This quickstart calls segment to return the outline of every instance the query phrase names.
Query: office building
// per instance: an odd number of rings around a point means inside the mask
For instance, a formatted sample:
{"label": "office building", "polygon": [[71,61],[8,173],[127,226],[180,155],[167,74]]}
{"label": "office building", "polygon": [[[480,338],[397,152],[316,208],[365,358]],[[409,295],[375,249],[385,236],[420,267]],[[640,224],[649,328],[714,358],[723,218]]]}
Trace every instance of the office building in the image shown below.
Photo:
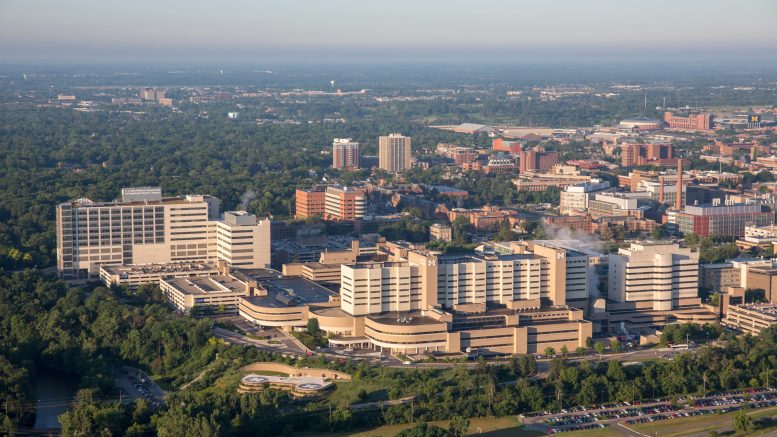
{"label": "office building", "polygon": [[328,186],[325,195],[325,202],[324,219],[328,220],[343,221],[353,221],[363,219],[365,214],[366,200],[363,189],[339,186]]}
{"label": "office building", "polygon": [[533,148],[528,150],[524,150],[519,153],[520,167],[520,172],[522,173],[529,172],[542,173],[550,171],[553,166],[557,164],[558,160],[558,153],[553,151],[549,152],[545,150],[543,146],[536,146]]}
{"label": "office building", "polygon": [[143,87],[139,92],[139,98],[143,100],[150,101],[155,101],[166,98],[165,90],[161,89],[158,89],[150,87]]}
{"label": "office building", "polygon": [[618,254],[609,254],[608,271],[608,298],[605,304],[605,311],[600,319],[599,315],[594,315],[594,319],[600,323],[603,331],[614,333],[638,333],[644,330],[655,330],[671,323],[714,323],[718,321],[718,314],[702,306],[698,295],[699,276],[698,253],[671,243],[632,243],[629,249],[619,249]]}
{"label": "office building", "polygon": [[366,198],[363,189],[336,185],[334,186],[315,186],[310,189],[296,189],[296,210],[295,217],[301,219],[318,216],[325,220],[342,221],[353,221],[363,219],[366,206]]}
{"label": "office building", "polygon": [[744,251],[757,248],[764,251],[770,248],[774,248],[775,244],[777,244],[777,226],[773,225],[769,225],[765,226],[745,226],[744,231],[744,237],[740,239],[736,240],[737,247]]}
{"label": "office building", "polygon": [[668,111],[664,113],[664,121],[669,129],[690,130],[707,130],[712,129],[712,122],[713,116],[709,113],[677,113]]}
{"label": "office building", "polygon": [[512,155],[518,155],[523,149],[523,143],[518,141],[514,141],[506,140],[501,138],[497,138],[492,141],[492,150],[496,151],[509,153]]}
{"label": "office building", "polygon": [[621,153],[622,165],[626,167],[635,166],[660,165],[674,165],[677,159],[674,157],[673,146],[670,144],[653,144],[631,143],[623,143],[621,146]]}
{"label": "office building", "polygon": [[359,263],[341,266],[341,286],[340,291],[341,309],[351,315],[356,316],[389,312],[413,311],[421,309],[420,288],[420,275],[418,266],[411,266],[405,262],[385,262],[381,263]]}
{"label": "office building", "polygon": [[653,309],[667,311],[672,310],[677,300],[698,297],[698,264],[699,254],[676,244],[668,244],[632,243],[629,249],[619,249],[618,253],[609,255],[609,298],[619,302],[651,302]]}
{"label": "office building", "polygon": [[705,288],[713,292],[721,293],[730,287],[739,287],[741,282],[740,275],[740,269],[736,267],[730,262],[724,262],[726,263],[704,264],[700,265],[700,287]]}
{"label": "office building", "polygon": [[133,289],[145,284],[159,284],[163,278],[182,278],[198,276],[208,276],[218,274],[217,264],[209,262],[184,262],[182,263],[150,264],[138,265],[101,265],[99,274],[101,281],[108,287],[115,286],[125,286]]}
{"label": "office building", "polygon": [[693,233],[699,237],[714,236],[721,236],[740,237],[744,235],[746,226],[754,226],[759,227],[773,225],[775,217],[774,212],[769,210],[765,205],[757,204],[741,204],[735,203],[721,204],[716,201],[712,204],[706,205],[687,205],[684,210],[677,213],[674,219],[682,233]]}
{"label": "office building", "polygon": [[216,259],[226,261],[231,267],[250,268],[266,268],[270,266],[270,224],[268,219],[258,223],[255,215],[242,211],[227,211],[220,219],[212,220],[209,225],[214,228],[211,232],[215,241]]}
{"label": "office building", "polygon": [[209,196],[193,195],[163,198],[159,187],[123,189],[121,199],[111,202],[95,202],[84,198],[60,204],[56,209],[57,243],[57,267],[60,276],[66,279],[86,279],[98,277],[100,266],[159,264],[224,260],[245,267],[264,267],[270,264],[270,220],[257,220],[254,215],[243,212],[227,212],[219,219],[219,199]]}
{"label": "office building", "polygon": [[217,314],[237,314],[240,298],[249,295],[251,286],[229,275],[213,275],[211,276],[181,277],[165,278],[161,279],[160,288],[170,303],[179,312],[183,314],[191,314],[195,307],[202,309],[202,314],[208,313]]}
{"label": "office building", "polygon": [[730,305],[727,307],[725,315],[721,321],[721,325],[725,328],[740,333],[745,333],[757,336],[765,329],[777,324],[777,306],[773,302],[768,304]]}
{"label": "office building", "polygon": [[589,201],[596,193],[608,190],[610,186],[608,181],[602,181],[598,179],[593,179],[590,181],[568,186],[560,194],[560,214],[568,214],[587,211],[588,207]]}
{"label": "office building", "polygon": [[625,217],[630,216],[639,218],[643,217],[644,210],[639,207],[639,199],[643,197],[640,193],[626,193],[604,192],[595,194],[593,199],[589,200],[588,207],[588,212],[594,220],[604,217]]}
{"label": "office building", "polygon": [[407,137],[401,134],[393,133],[387,136],[379,136],[379,168],[391,173],[400,173],[410,168],[412,164],[411,153],[411,137]]}
{"label": "office building", "polygon": [[448,242],[452,241],[452,228],[448,225],[439,223],[435,223],[430,226],[430,241],[439,241]]}
{"label": "office building", "polygon": [[351,170],[359,168],[359,143],[353,141],[349,138],[342,139],[340,138],[335,138],[332,145],[332,167],[338,169],[344,169]]}

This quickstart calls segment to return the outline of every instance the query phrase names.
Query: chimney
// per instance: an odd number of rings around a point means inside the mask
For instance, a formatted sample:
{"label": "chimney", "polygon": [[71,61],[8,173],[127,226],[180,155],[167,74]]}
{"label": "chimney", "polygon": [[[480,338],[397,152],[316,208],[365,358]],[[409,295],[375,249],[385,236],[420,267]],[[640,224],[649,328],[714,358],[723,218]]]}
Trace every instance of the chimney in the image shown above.
{"label": "chimney", "polygon": [[675,209],[678,211],[682,210],[682,191],[683,183],[682,176],[683,168],[682,163],[682,159],[678,159],[677,164],[677,187],[676,196]]}

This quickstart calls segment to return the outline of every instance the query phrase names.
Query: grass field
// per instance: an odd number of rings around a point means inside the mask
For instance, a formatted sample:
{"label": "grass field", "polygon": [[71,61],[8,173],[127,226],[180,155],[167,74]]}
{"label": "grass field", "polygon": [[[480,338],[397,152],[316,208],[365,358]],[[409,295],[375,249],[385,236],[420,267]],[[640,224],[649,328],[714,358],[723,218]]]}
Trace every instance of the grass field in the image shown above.
{"label": "grass field", "polygon": [[[711,431],[724,430],[731,430],[733,418],[736,413],[732,413],[708,415],[666,420],[635,425],[627,425],[632,429],[641,433],[662,437],[678,437],[693,433],[703,433]],[[754,410],[748,414],[755,420],[772,416],[777,415],[777,407],[758,410]],[[774,426],[769,430],[759,430],[748,433],[737,433],[725,434],[729,436],[757,435],[759,434],[775,430]]]}
{"label": "grass field", "polygon": [[594,429],[590,430],[578,431],[566,432],[559,435],[566,437],[622,437],[625,435],[611,426],[603,429]]}
{"label": "grass field", "polygon": [[336,403],[343,402],[352,403],[357,402],[358,398],[358,392],[363,388],[368,394],[366,401],[368,402],[384,400],[388,400],[388,394],[383,383],[377,381],[355,380],[353,381],[336,381],[334,390],[330,392],[327,396],[331,402]]}
{"label": "grass field", "polygon": [[[495,437],[507,436],[514,437],[534,437],[543,435],[541,432],[529,430],[518,429],[521,425],[517,418],[511,416],[506,417],[494,418],[474,418],[470,419],[470,426],[468,431],[468,435],[481,435]],[[340,434],[333,434],[329,437],[342,436],[367,437],[393,437],[398,433],[412,426],[411,424],[404,424],[400,425],[385,425],[371,430]],[[445,428],[448,426],[448,421],[438,421],[430,423]]]}

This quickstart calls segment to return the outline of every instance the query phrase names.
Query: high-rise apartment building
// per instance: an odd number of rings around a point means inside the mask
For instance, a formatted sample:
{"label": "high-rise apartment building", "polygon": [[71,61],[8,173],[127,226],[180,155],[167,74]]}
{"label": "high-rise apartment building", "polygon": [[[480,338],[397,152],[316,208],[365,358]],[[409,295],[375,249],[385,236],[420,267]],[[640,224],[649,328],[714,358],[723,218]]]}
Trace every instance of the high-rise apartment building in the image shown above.
{"label": "high-rise apartment building", "polygon": [[709,113],[685,113],[685,114],[670,112],[668,111],[664,113],[664,121],[670,129],[695,130],[707,130],[712,129],[712,123],[713,115]]}
{"label": "high-rise apartment building", "polygon": [[143,100],[154,101],[166,98],[165,90],[148,87],[141,88],[139,92],[139,98]]}
{"label": "high-rise apartment building", "polygon": [[301,189],[296,190],[296,218],[305,218],[319,216],[324,220],[351,221],[362,219],[365,213],[366,199],[363,189],[339,186],[315,186],[309,190]]}
{"label": "high-rise apartment building", "polygon": [[332,147],[332,167],[338,169],[359,169],[359,143],[354,141],[350,138],[335,138]]}
{"label": "high-rise apartment building", "polygon": [[412,164],[411,155],[411,137],[407,137],[401,134],[393,133],[387,136],[379,136],[379,168],[392,173],[398,173],[406,170],[410,168]]}
{"label": "high-rise apartment building", "polygon": [[528,150],[524,150],[519,153],[520,167],[520,173],[528,172],[543,173],[550,171],[553,166],[558,163],[558,153],[553,151],[548,152],[541,146],[537,146]]}
{"label": "high-rise apartment building", "polygon": [[121,199],[113,202],[96,202],[83,198],[58,205],[56,211],[57,233],[57,265],[60,276],[66,279],[81,279],[98,277],[100,265],[159,264],[178,262],[215,260],[223,259],[244,267],[256,268],[270,266],[270,224],[268,220],[257,221],[254,215],[243,212],[226,212],[223,219],[219,219],[219,201],[216,197],[196,195],[163,198],[159,187],[123,188]]}

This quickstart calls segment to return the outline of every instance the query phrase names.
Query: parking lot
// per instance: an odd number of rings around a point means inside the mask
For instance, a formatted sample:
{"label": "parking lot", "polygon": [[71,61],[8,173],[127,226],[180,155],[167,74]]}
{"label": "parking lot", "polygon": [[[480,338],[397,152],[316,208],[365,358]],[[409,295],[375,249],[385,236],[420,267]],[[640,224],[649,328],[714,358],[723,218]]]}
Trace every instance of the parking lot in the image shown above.
{"label": "parking lot", "polygon": [[160,406],[164,403],[165,397],[165,392],[144,373],[140,370],[125,366],[116,371],[116,384],[119,390],[123,402],[132,402],[138,399],[145,398],[154,407]]}
{"label": "parking lot", "polygon": [[691,397],[678,399],[678,404],[674,405],[666,400],[661,399],[640,403],[631,404],[626,402],[596,406],[590,408],[579,406],[563,410],[558,414],[547,411],[524,416],[524,423],[541,423],[547,426],[550,433],[558,433],[607,427],[615,424],[628,425],[686,417],[732,412],[741,409],[746,405],[754,409],[777,406],[777,389],[748,389],[724,392],[697,398]]}

